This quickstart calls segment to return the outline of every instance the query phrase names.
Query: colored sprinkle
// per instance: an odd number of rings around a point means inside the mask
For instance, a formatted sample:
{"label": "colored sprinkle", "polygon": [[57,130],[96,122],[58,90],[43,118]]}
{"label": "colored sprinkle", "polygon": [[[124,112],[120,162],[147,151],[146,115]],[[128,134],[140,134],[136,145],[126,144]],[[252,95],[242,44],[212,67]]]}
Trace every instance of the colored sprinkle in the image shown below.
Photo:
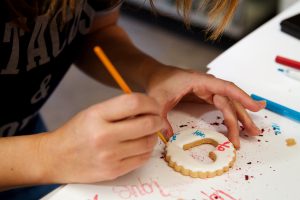
{"label": "colored sprinkle", "polygon": [[186,125],[180,125],[179,127],[181,128],[186,127],[188,126]]}
{"label": "colored sprinkle", "polygon": [[280,126],[274,123],[273,122],[272,127],[275,133],[275,135],[281,134],[281,130]]}
{"label": "colored sprinkle", "polygon": [[198,130],[196,131],[192,134],[200,137],[203,137],[204,139],[205,135],[203,132],[202,132]]}
{"label": "colored sprinkle", "polygon": [[296,144],[296,140],[293,138],[287,138],[286,141],[286,145],[290,147],[291,146],[297,145]]}
{"label": "colored sprinkle", "polygon": [[247,175],[245,175],[245,180],[249,180],[249,176]]}
{"label": "colored sprinkle", "polygon": [[253,163],[251,162],[246,163],[249,164],[249,165]]}

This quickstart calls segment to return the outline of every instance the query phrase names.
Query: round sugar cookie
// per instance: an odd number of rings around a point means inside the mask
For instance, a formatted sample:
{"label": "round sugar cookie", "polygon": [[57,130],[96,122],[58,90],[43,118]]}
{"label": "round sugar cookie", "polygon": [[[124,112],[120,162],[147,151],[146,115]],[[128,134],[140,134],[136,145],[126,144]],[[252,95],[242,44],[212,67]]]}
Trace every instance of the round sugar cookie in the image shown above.
{"label": "round sugar cookie", "polygon": [[[166,160],[171,168],[172,167],[175,171],[179,172],[184,175],[190,176],[196,178],[210,178],[219,175],[221,175],[232,167],[234,162],[236,158],[236,151],[232,143],[221,133],[211,130],[207,130],[187,129],[174,134],[169,140],[166,146]],[[209,144],[215,146],[216,148],[215,150],[209,153],[209,157],[214,161],[208,164],[200,162],[192,158],[187,150],[196,146],[202,145],[203,144]]]}

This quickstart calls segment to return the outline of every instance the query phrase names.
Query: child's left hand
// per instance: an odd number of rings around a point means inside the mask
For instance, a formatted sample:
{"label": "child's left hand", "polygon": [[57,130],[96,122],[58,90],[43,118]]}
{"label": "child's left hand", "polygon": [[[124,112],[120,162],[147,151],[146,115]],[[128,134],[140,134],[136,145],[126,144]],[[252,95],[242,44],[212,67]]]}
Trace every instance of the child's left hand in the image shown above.
{"label": "child's left hand", "polygon": [[233,143],[236,148],[240,148],[238,120],[240,121],[249,135],[257,135],[261,132],[256,126],[248,114],[246,110],[247,109],[251,111],[256,112],[265,107],[265,102],[258,102],[251,99],[251,97],[238,87],[234,83],[219,79],[209,74],[201,73],[195,71],[187,70],[171,67],[165,67],[152,75],[149,80],[148,85],[146,89],[148,94],[156,99],[162,107],[162,114],[169,125],[167,132],[168,137],[172,135],[172,129],[170,124],[167,119],[167,113],[181,100],[206,103],[212,104],[223,113],[225,125],[228,127],[228,138]]}

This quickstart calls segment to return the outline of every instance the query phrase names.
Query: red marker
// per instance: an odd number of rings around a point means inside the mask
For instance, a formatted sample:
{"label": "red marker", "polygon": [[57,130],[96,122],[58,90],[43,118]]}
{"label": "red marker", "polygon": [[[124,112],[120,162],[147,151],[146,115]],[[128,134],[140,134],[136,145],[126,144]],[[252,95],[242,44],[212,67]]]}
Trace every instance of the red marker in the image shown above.
{"label": "red marker", "polygon": [[292,68],[300,70],[300,62],[280,56],[276,56],[276,57],[275,61],[280,64],[285,65]]}

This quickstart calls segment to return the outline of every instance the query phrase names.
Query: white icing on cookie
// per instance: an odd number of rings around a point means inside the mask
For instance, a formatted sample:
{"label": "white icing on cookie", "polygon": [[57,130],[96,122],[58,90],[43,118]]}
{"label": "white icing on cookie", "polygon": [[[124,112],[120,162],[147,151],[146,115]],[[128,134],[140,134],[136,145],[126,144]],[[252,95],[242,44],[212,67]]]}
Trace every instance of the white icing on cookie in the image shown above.
{"label": "white icing on cookie", "polygon": [[[213,172],[218,170],[222,170],[226,167],[230,167],[235,159],[235,149],[232,143],[222,134],[211,130],[206,130],[188,129],[180,132],[176,133],[172,136],[167,144],[166,149],[166,156],[170,158],[171,161],[176,163],[177,166],[181,166],[185,169],[190,170],[194,172]],[[209,143],[217,148],[212,152],[214,155],[214,162],[210,163],[202,163],[194,159],[190,156],[189,152],[185,151],[186,147],[197,146],[201,144],[205,144]]]}

